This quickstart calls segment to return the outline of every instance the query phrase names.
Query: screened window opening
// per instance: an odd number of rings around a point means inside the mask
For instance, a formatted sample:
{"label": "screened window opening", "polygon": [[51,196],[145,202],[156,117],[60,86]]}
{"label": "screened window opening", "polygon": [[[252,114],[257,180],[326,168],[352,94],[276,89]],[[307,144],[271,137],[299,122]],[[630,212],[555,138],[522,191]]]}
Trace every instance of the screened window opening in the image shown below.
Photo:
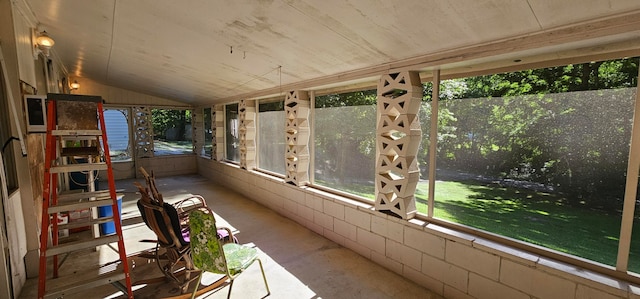
{"label": "screened window opening", "polygon": [[193,154],[192,129],[192,119],[191,110],[183,109],[152,109],[152,119],[154,134],[154,155],[170,155]]}
{"label": "screened window opening", "polygon": [[132,159],[131,148],[129,124],[129,109],[125,108],[104,108],[104,114],[107,138],[111,159],[113,162],[122,161],[128,161]]}
{"label": "screened window opening", "polygon": [[203,111],[204,115],[203,116],[204,139],[203,154],[206,157],[212,157],[213,141],[212,118],[212,110],[209,106],[209,108],[204,108]]}
{"label": "screened window opening", "polygon": [[240,161],[239,142],[240,144],[239,135],[239,126],[238,105],[237,103],[233,104],[225,105],[225,145],[226,147],[225,156],[228,161],[238,162]]}
{"label": "screened window opening", "polygon": [[258,168],[285,175],[285,153],[286,149],[285,138],[285,123],[284,101],[259,103],[258,126],[258,153],[259,157]]}
{"label": "screened window opening", "polygon": [[315,98],[314,122],[315,128],[314,155],[314,184],[335,189],[373,200],[375,199],[375,162],[376,146],[375,142],[376,132],[376,90],[369,90],[319,96]]}
{"label": "screened window opening", "polygon": [[[434,217],[465,225],[612,266],[616,264],[632,122],[636,95],[638,59],[622,59],[441,81],[437,140]],[[640,272],[640,235],[633,238],[629,270]],[[418,211],[426,214],[428,181],[424,180],[419,183],[416,194]],[[421,165],[427,165],[427,161],[421,160]]]}

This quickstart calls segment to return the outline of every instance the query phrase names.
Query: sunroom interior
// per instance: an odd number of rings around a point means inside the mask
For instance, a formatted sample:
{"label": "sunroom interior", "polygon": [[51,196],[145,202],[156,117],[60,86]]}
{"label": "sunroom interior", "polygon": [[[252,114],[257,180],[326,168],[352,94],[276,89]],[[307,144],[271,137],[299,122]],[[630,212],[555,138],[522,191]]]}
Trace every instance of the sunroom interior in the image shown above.
{"label": "sunroom interior", "polygon": [[[133,278],[145,268],[137,254],[154,247],[139,240],[153,238],[140,219],[134,182],[141,180],[141,167],[154,172],[160,190],[169,198],[200,193],[225,224],[238,229],[241,243],[252,243],[261,255],[274,298],[640,298],[640,230],[635,228],[640,157],[638,78],[640,50],[640,3],[631,0],[501,1],[265,1],[78,1],[0,0],[1,115],[3,257],[6,263],[0,267],[0,298],[34,298],[38,282],[45,159],[45,131],[32,127],[26,97],[59,94],[100,96],[103,100],[110,159],[118,190],[123,193],[122,224]],[[239,278],[233,297],[263,297],[256,270]],[[175,296],[175,288],[165,293],[164,284],[135,285],[134,296],[143,298]],[[96,298],[127,298],[108,284],[91,292]],[[227,296],[224,285],[201,298]],[[45,48],[37,42],[45,34],[55,41]],[[107,176],[102,173],[94,179],[103,185]],[[69,298],[88,297],[86,291]]]}

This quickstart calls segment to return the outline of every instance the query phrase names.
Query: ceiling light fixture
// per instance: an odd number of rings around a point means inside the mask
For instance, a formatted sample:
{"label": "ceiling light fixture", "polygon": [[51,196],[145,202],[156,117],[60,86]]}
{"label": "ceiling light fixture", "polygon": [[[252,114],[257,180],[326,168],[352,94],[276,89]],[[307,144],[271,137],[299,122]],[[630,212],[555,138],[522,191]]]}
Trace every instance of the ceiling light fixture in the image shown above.
{"label": "ceiling light fixture", "polygon": [[74,80],[74,82],[70,84],[70,88],[73,90],[75,90],[79,89],[80,85],[77,81],[78,80]]}
{"label": "ceiling light fixture", "polygon": [[35,47],[37,47],[45,56],[49,56],[49,51],[53,46],[56,42],[48,35],[46,31],[41,31],[43,32],[40,32],[35,40]]}

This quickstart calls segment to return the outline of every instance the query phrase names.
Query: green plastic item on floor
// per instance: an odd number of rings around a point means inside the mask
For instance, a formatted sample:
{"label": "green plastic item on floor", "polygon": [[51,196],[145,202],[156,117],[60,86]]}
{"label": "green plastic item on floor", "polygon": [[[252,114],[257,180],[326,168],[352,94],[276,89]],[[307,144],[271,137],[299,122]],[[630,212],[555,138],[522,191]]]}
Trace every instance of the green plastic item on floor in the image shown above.
{"label": "green plastic item on floor", "polygon": [[251,247],[234,243],[228,243],[223,245],[218,238],[217,229],[214,215],[197,209],[196,211],[190,213],[189,220],[192,256],[195,267],[202,270],[214,273],[227,275],[230,280],[229,292],[227,298],[230,298],[231,290],[235,278],[257,260],[260,266],[268,296],[270,293],[262,263],[258,256],[258,252],[256,248]]}

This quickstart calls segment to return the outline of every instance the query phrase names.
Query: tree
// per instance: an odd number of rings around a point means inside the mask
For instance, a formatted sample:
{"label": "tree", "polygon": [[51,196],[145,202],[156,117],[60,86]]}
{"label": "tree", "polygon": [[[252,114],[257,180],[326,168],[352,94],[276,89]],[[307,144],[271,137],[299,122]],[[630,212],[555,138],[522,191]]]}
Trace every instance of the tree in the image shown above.
{"label": "tree", "polygon": [[184,140],[185,136],[186,129],[186,125],[191,123],[191,110],[169,109],[152,109],[152,121],[154,133],[157,137],[166,138],[166,130],[172,128],[176,128],[177,132],[176,131],[177,140]]}
{"label": "tree", "polygon": [[[618,197],[624,183],[624,176],[619,174],[626,164],[632,112],[629,90],[623,88],[637,86],[638,58],[597,62],[442,81],[440,95],[438,165],[458,169],[472,169],[478,173],[494,176],[529,180],[549,185],[576,198],[583,198],[596,192],[601,195],[610,192],[607,196]],[[430,101],[430,86],[425,85],[425,101]],[[423,144],[428,144],[428,139],[423,139]]]}
{"label": "tree", "polygon": [[321,173],[320,177],[341,182],[350,181],[359,182],[372,180],[374,168],[369,161],[375,158],[375,148],[376,90],[367,90],[337,94],[333,94],[316,97],[315,102],[316,111],[315,136],[315,154],[317,166],[316,171]]}

